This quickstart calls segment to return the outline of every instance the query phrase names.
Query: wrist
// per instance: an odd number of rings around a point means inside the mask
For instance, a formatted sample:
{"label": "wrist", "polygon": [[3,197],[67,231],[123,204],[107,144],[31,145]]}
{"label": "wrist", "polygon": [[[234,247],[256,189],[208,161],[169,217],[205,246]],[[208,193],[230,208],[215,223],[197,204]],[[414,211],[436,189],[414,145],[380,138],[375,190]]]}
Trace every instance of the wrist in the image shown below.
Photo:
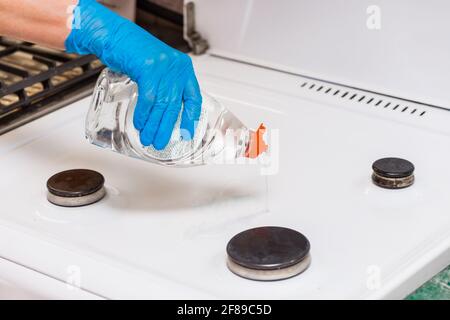
{"label": "wrist", "polygon": [[111,47],[111,38],[113,38],[115,28],[119,28],[126,20],[107,8],[93,0],[79,0],[77,5],[73,11],[72,27],[70,32],[64,43],[67,52],[81,54],[94,54],[107,65],[105,54],[105,50]]}
{"label": "wrist", "polygon": [[5,1],[0,1],[0,33],[4,36],[11,37],[59,49],[63,49],[65,40],[70,32],[68,28],[68,20],[69,12],[68,8],[72,8],[77,2],[77,0],[55,0],[41,1],[29,0],[13,1],[9,0]]}

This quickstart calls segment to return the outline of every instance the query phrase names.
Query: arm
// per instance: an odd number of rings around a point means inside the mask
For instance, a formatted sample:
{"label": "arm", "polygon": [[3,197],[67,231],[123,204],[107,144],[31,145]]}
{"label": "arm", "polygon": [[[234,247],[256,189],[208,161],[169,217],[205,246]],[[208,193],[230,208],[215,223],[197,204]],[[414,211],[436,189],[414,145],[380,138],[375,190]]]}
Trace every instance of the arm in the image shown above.
{"label": "arm", "polygon": [[64,42],[71,30],[70,30],[68,21],[72,13],[70,8],[76,6],[77,0],[15,0],[0,0],[0,34],[3,35],[28,41],[60,49],[64,49]]}
{"label": "arm", "polygon": [[93,0],[0,0],[0,34],[14,37],[58,48],[65,48],[69,53],[86,54],[94,54],[106,65],[112,69],[126,74],[138,84],[139,95],[134,114],[134,126],[140,133],[141,143],[145,146],[153,145],[158,150],[164,149],[171,137],[174,126],[181,111],[181,123],[180,127],[183,139],[190,140],[194,136],[196,124],[200,117],[202,100],[200,90],[190,57],[172,48],[132,22],[116,14]]}

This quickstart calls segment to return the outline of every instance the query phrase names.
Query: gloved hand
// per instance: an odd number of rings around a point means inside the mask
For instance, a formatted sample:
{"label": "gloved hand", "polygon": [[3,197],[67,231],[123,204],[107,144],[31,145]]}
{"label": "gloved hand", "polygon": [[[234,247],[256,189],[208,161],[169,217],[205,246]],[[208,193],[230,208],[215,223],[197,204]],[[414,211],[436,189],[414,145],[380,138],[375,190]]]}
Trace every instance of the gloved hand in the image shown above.
{"label": "gloved hand", "polygon": [[82,54],[94,54],[106,65],[113,70],[122,72],[127,75],[138,84],[138,100],[134,114],[134,125],[140,132],[141,143],[146,146],[152,145],[159,150],[163,149],[167,144],[171,136],[174,125],[180,113],[182,104],[183,108],[181,123],[181,130],[183,139],[192,139],[201,110],[202,98],[191,60],[189,56],[176,50],[165,44],[146,31],[127,19],[121,17],[93,0],[80,0],[74,12],[73,28],[65,43],[68,52]]}

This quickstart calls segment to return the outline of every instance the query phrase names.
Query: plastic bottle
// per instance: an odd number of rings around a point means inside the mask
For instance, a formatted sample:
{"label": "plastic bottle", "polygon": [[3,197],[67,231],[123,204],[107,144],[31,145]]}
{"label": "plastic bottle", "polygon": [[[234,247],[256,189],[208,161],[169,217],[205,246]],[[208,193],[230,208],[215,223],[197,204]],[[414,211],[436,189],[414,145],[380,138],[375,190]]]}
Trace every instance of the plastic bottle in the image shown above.
{"label": "plastic bottle", "polygon": [[133,126],[133,115],[138,95],[137,84],[124,75],[105,69],[101,74],[97,82],[89,111],[86,120],[86,138],[93,144],[129,156],[145,160],[156,164],[182,167],[200,165],[211,163],[231,163],[240,157],[255,158],[268,149],[263,140],[265,128],[262,124],[257,131],[252,131],[243,125],[241,121],[211,96],[202,91],[203,101],[201,115],[193,139],[188,141],[182,139],[180,132],[180,124],[181,114],[176,124],[170,140],[166,148],[159,151],[151,146],[144,146],[140,143],[138,131]]}

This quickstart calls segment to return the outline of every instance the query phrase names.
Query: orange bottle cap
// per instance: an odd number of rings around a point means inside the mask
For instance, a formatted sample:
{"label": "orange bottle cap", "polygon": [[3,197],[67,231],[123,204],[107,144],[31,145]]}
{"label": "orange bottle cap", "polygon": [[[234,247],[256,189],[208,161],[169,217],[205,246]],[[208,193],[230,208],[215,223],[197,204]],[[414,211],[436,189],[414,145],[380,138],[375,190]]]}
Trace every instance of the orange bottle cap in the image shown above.
{"label": "orange bottle cap", "polygon": [[268,150],[268,146],[265,141],[264,142],[263,136],[266,130],[266,127],[262,123],[257,130],[255,131],[257,132],[251,131],[250,134],[250,141],[245,154],[245,157],[253,159],[257,158],[257,157],[263,153]]}

